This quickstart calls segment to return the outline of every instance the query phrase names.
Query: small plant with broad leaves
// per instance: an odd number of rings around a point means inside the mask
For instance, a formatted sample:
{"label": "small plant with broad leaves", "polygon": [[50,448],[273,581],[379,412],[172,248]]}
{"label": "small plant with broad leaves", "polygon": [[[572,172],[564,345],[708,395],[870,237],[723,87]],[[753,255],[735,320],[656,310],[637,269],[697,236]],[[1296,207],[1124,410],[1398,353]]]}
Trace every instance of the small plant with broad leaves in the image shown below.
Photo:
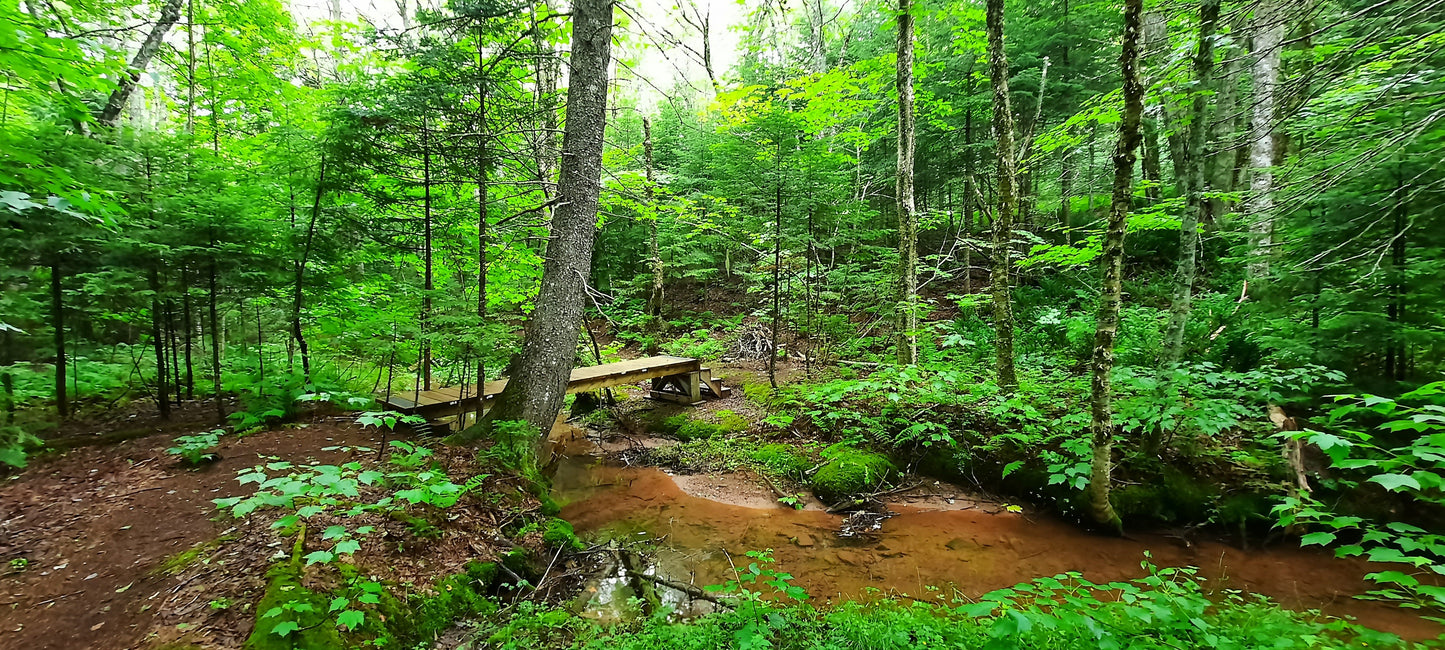
{"label": "small plant with broad leaves", "polygon": [[[1346,489],[1372,488],[1385,491],[1389,496],[1418,506],[1445,507],[1445,404],[1445,382],[1435,382],[1393,399],[1371,395],[1336,395],[1337,406],[1329,413],[1327,430],[1307,430],[1280,434],[1311,443],[1328,455],[1336,487]],[[1334,545],[1338,556],[1362,556],[1371,561],[1403,565],[1407,570],[1388,569],[1367,575],[1380,587],[1361,597],[1396,602],[1408,608],[1445,612],[1445,586],[1440,586],[1441,576],[1445,576],[1445,536],[1422,528],[1423,521],[1373,520],[1350,514],[1341,514],[1322,501],[1306,494],[1286,498],[1273,509],[1281,526],[1304,526],[1314,530],[1301,537],[1302,545]],[[1445,622],[1438,614],[1425,618]],[[1402,515],[1408,515],[1412,509],[1401,509]]]}
{"label": "small plant with broad leaves", "polygon": [[[215,499],[216,506],[239,518],[267,509],[291,510],[271,524],[272,529],[288,530],[324,514],[350,519],[370,513],[385,514],[418,505],[439,509],[450,508],[469,493],[479,489],[490,475],[477,475],[458,485],[431,462],[432,450],[405,441],[391,441],[392,453],[386,469],[368,469],[357,460],[339,465],[296,466],[280,461],[257,465],[240,472],[237,480],[244,485],[257,484],[257,491],[250,496]],[[376,581],[356,578],[348,582],[344,593],[332,599],[326,615],[338,626],[353,631],[364,622],[365,613],[358,605],[377,605],[384,587]],[[362,541],[376,531],[374,526],[333,524],[324,529],[319,537],[327,546],[304,555],[305,566],[334,564],[361,551]],[[262,618],[286,615],[288,619],[274,626],[272,632],[285,637],[301,628],[292,621],[301,612],[287,611],[287,607],[313,607],[305,602],[286,603],[265,613]],[[362,497],[363,489],[384,488],[384,495],[374,501]]]}
{"label": "small plant with broad leaves", "polygon": [[210,431],[187,436],[181,436],[174,439],[176,445],[166,450],[170,454],[180,456],[185,463],[195,466],[220,459],[213,451],[219,444],[220,438],[227,432],[223,429],[215,429]]}
{"label": "small plant with broad leaves", "polygon": [[732,633],[737,648],[748,650],[772,647],[771,639],[773,633],[787,629],[787,622],[772,609],[764,598],[765,592],[756,587],[767,586],[779,595],[800,603],[809,599],[806,591],[801,587],[792,584],[793,575],[769,567],[774,561],[772,548],[764,551],[747,551],[746,556],[752,560],[744,569],[734,571],[734,579],[720,585],[709,585],[705,587],[706,591],[737,596],[735,612],[744,623]]}

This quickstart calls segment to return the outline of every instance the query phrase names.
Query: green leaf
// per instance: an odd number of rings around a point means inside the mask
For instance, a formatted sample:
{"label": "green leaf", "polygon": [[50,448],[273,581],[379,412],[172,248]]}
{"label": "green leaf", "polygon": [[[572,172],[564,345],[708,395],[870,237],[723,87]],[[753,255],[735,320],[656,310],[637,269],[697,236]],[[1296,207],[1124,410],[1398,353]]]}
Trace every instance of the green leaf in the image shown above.
{"label": "green leaf", "polygon": [[331,601],[328,611],[334,612],[344,608],[350,603],[350,599],[343,597],[337,597]]}
{"label": "green leaf", "polygon": [[319,550],[310,553],[305,556],[306,564],[307,566],[318,563],[329,563],[335,558],[335,554],[329,551]]}
{"label": "green leaf", "polygon": [[337,623],[349,631],[355,629],[361,625],[364,619],[364,612],[357,610],[346,610],[337,616]]}
{"label": "green leaf", "polygon": [[1400,491],[1405,488],[1416,489],[1420,489],[1420,485],[1417,480],[1410,476],[1402,474],[1382,474],[1371,477],[1366,481],[1376,483],[1392,491]]}
{"label": "green leaf", "polygon": [[1336,534],[1331,532],[1314,532],[1302,536],[1300,545],[1305,546],[1317,544],[1323,546],[1333,542],[1336,538]]}
{"label": "green leaf", "polygon": [[299,624],[294,621],[282,621],[272,628],[272,633],[284,637],[299,629]]}

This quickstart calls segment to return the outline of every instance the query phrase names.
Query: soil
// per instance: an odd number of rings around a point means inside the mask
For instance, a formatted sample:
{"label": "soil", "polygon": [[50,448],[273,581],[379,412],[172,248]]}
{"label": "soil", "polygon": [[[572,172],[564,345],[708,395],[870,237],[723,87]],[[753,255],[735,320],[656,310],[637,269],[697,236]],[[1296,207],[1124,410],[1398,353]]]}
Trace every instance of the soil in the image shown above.
{"label": "soil", "polygon": [[[316,412],[280,429],[222,438],[218,461],[193,470],[165,452],[177,435],[210,429],[207,409],[182,410],[192,419],[142,423],[161,432],[104,446],[87,446],[37,459],[28,469],[0,484],[0,558],[7,573],[0,577],[0,650],[146,648],[177,641],[209,648],[238,648],[250,633],[255,619],[254,605],[264,590],[266,568],[290,550],[293,538],[283,540],[270,526],[278,511],[259,511],[240,521],[216,509],[211,499],[248,494],[256,488],[236,482],[237,471],[276,460],[299,464],[373,463],[380,443],[378,432],[353,425],[350,418]],[[467,561],[497,558],[498,507],[470,498],[449,511],[437,538],[415,545],[402,522],[376,517],[377,543],[366,543],[354,559],[366,573],[394,584],[411,584],[424,591],[436,578],[460,572]],[[453,477],[473,474],[475,453],[436,445],[436,459]],[[493,478],[478,492],[518,494],[510,479]],[[336,523],[323,514],[308,523],[314,528]],[[306,580],[324,584],[327,579],[316,566]],[[308,536],[306,550],[325,548],[315,534]],[[124,432],[135,430],[134,417],[119,420]],[[362,499],[379,497],[363,490]]]}

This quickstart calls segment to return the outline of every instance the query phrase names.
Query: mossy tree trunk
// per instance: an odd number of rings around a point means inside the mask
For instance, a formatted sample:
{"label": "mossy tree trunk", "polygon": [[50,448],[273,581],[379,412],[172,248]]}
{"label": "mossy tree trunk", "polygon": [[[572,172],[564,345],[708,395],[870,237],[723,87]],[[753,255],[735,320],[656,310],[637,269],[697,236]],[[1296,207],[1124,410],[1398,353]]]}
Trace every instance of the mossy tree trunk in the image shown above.
{"label": "mossy tree trunk", "polygon": [[988,54],[993,93],[993,128],[995,135],[998,184],[998,195],[992,227],[993,268],[991,282],[993,302],[993,316],[996,333],[995,351],[997,379],[999,386],[1009,391],[1017,387],[1014,357],[1014,324],[1011,306],[1011,245],[1014,211],[1016,207],[1016,165],[1014,159],[1014,126],[1009,96],[1008,65],[1004,47],[1004,0],[988,0],[986,7],[986,26],[988,42]]}
{"label": "mossy tree trunk", "polygon": [[1100,310],[1098,314],[1091,368],[1091,432],[1093,443],[1091,474],[1087,492],[1091,516],[1099,523],[1121,530],[1121,523],[1110,502],[1110,486],[1112,470],[1112,443],[1114,432],[1110,378],[1114,363],[1114,345],[1119,323],[1122,294],[1122,269],[1125,229],[1133,193],[1133,170],[1141,138],[1140,129],[1144,91],[1139,72],[1141,19],[1143,0],[1126,0],[1122,51],[1119,59],[1123,80],[1124,108],[1113,158],[1114,172],[1110,209],[1102,254],[1104,273]]}
{"label": "mossy tree trunk", "polygon": [[914,20],[911,14],[912,0],[898,0],[896,81],[898,97],[898,115],[896,190],[900,264],[898,286],[899,301],[897,350],[899,364],[917,363],[918,298],[917,293],[918,284],[917,219],[915,208],[914,179],[915,127],[913,76],[914,51],[913,42]]}

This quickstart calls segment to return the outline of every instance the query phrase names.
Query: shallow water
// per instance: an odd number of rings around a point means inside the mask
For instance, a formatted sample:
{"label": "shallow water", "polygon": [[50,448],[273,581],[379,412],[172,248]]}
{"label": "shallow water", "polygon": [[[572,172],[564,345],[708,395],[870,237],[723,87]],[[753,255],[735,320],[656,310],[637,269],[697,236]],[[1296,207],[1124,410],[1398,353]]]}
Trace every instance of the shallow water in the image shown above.
{"label": "shallow water", "polygon": [[[561,461],[554,479],[554,496],[563,506],[561,516],[574,524],[578,532],[613,538],[661,539],[657,562],[649,571],[692,585],[722,584],[732,577],[732,564],[746,565],[745,551],[773,549],[774,569],[791,573],[815,602],[874,597],[881,593],[933,600],[952,598],[955,590],[969,598],[1036,578],[1077,570],[1096,583],[1145,576],[1141,563],[1147,550],[1157,566],[1195,566],[1210,589],[1236,589],[1268,595],[1288,607],[1356,618],[1365,625],[1415,639],[1434,638],[1443,628],[1396,607],[1350,598],[1369,589],[1362,576],[1379,568],[1354,559],[1337,559],[1325,552],[1288,547],[1246,551],[1212,541],[1189,545],[1166,535],[1135,534],[1128,539],[1095,535],[1045,516],[979,510],[923,511],[895,505],[899,515],[885,520],[875,535],[841,539],[837,534],[843,517],[816,510],[798,511],[783,507],[747,507],[689,495],[668,474],[656,468],[612,466],[590,456],[570,456]],[[590,602],[580,608],[587,616],[613,617],[632,591],[619,571],[591,586]],[[685,611],[696,612],[679,592],[658,588],[658,593]]]}

